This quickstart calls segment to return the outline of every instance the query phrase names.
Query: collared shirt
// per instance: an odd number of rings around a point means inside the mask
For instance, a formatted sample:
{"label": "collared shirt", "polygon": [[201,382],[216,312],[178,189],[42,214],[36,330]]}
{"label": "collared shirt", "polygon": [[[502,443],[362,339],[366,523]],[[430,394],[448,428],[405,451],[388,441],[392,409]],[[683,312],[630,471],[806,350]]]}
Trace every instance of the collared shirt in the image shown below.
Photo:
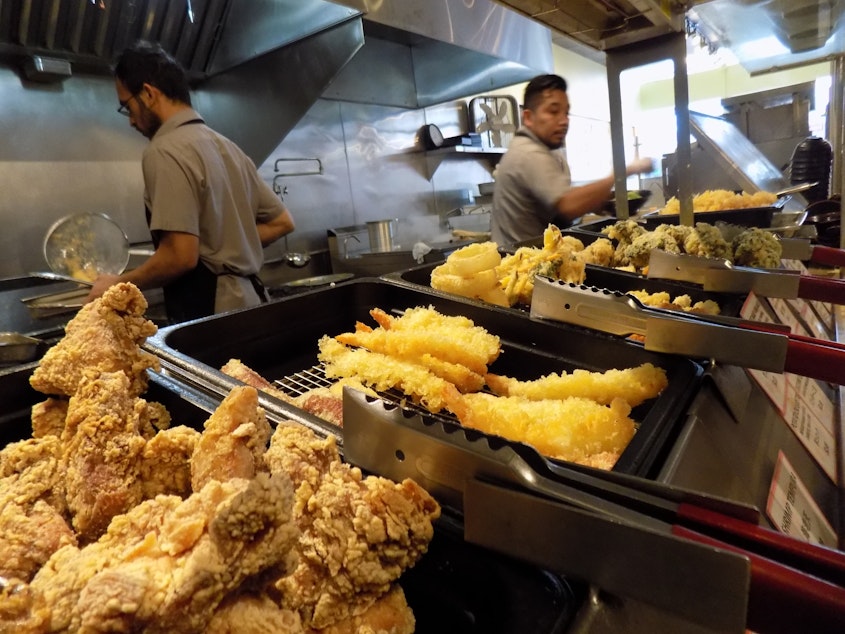
{"label": "collared shirt", "polygon": [[571,175],[563,150],[552,150],[526,128],[521,128],[513,137],[507,151],[497,166],[496,171],[491,220],[491,239],[503,248],[542,235],[550,223],[560,224],[561,220],[557,210],[557,202],[571,187]]}
{"label": "collared shirt", "polygon": [[215,274],[251,275],[257,273],[263,264],[263,250],[256,224],[279,216],[284,208],[280,200],[260,177],[253,163],[236,144],[208,127],[197,112],[189,108],[165,120],[145,149],[142,160],[145,189],[145,203],[150,214],[150,230],[183,232],[198,236],[200,241],[200,260]]}

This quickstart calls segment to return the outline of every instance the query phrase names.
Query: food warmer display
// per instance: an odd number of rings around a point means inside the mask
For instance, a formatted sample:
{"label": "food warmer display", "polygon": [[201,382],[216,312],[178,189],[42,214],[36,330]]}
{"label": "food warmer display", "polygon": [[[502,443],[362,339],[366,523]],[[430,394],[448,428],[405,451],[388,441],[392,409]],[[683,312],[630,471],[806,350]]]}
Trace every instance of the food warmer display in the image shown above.
{"label": "food warmer display", "polygon": [[[705,357],[650,351],[643,342],[531,313],[528,306],[506,308],[437,291],[429,283],[434,265],[425,265],[383,279],[363,278],[277,300],[262,306],[162,328],[144,344],[162,363],[162,373],[153,373],[148,398],[162,402],[180,422],[198,429],[239,381],[221,369],[235,358],[269,381],[273,390],[260,393],[259,401],[273,424],[290,419],[324,436],[335,436],[342,452],[354,465],[396,479],[411,475],[444,505],[430,553],[399,580],[417,619],[417,631],[552,632],[670,631],[684,632],[741,631],[748,625],[763,633],[795,630],[797,613],[820,632],[827,628],[828,601],[839,601],[844,567],[837,550],[793,551],[794,543],[770,545],[768,554],[819,574],[820,581],[803,576],[766,577],[744,558],[757,538],[752,531],[740,555],[722,548],[726,534],[716,536],[718,549],[700,545],[703,537],[680,526],[692,508],[703,512],[693,523],[700,530],[714,514],[747,527],[759,524],[767,531],[788,515],[772,511],[772,492],[783,482],[797,484],[803,495],[791,500],[794,512],[818,511],[808,516],[813,537],[819,534],[813,522],[822,518],[837,541],[842,522],[840,490],[825,458],[813,453],[752,372]],[[444,315],[462,317],[500,338],[501,352],[488,371],[523,381],[580,370],[598,373],[650,363],[666,372],[667,386],[658,396],[632,409],[637,431],[608,472],[545,456],[529,446],[461,427],[449,410],[433,412],[394,390],[379,391],[376,398],[345,389],[342,398],[343,429],[331,418],[293,404],[297,396],[334,385],[319,358],[319,340],[355,331],[357,323],[372,323],[374,308],[397,317],[418,306]],[[687,292],[696,299],[718,302],[726,316],[740,315],[749,299],[738,294],[707,291],[690,284],[588,266],[585,284],[611,293],[637,290]],[[35,363],[0,374],[4,443],[27,437],[29,408],[42,397],[27,386]],[[820,384],[821,394],[835,401],[835,387]],[[766,605],[775,595],[778,610]],[[808,604],[810,616],[798,609]]]}

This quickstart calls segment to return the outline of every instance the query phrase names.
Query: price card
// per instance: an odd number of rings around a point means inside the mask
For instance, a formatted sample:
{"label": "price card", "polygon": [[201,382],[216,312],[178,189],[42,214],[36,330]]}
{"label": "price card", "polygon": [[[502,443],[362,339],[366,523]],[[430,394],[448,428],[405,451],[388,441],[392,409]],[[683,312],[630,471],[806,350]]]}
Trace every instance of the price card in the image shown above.
{"label": "price card", "polygon": [[804,446],[832,481],[836,483],[836,441],[833,432],[833,402],[822,392],[816,380],[794,375],[787,375],[786,409],[782,412],[783,418]]}
{"label": "price card", "polygon": [[826,328],[824,324],[808,302],[803,299],[797,298],[793,299],[785,300],[786,302],[806,327],[809,335],[819,339],[828,340],[832,339],[831,332]]}
{"label": "price card", "polygon": [[[835,418],[834,403],[822,389],[818,382],[813,379],[787,373],[775,373],[749,369],[749,373],[768,397],[786,423],[832,481],[836,482],[836,470],[835,439],[833,425]],[[746,318],[771,323],[772,319],[762,300],[751,293],[741,309],[741,315]]]}
{"label": "price card", "polygon": [[793,537],[812,543],[832,548],[838,548],[837,535],[829,521],[825,517],[783,452],[779,452],[767,499],[766,514],[778,530]]}
{"label": "price card", "polygon": [[[817,320],[822,323],[828,339],[833,334],[833,317],[831,305],[814,300],[805,300],[816,314]],[[786,268],[799,271],[801,275],[810,275],[809,271],[805,265],[799,260],[781,260],[783,267]]]}
{"label": "price card", "polygon": [[790,307],[786,299],[780,298],[768,298],[769,305],[771,306],[781,323],[790,327],[792,333],[800,334],[806,336],[811,336],[810,332],[807,330],[796,314]]}

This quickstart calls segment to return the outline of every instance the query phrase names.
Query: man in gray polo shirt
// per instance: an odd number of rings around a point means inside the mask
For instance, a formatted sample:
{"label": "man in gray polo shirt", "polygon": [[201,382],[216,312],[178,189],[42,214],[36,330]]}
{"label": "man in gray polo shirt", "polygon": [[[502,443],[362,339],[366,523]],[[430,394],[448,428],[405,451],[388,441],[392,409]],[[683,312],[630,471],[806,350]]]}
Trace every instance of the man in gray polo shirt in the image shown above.
{"label": "man in gray polo shirt", "polygon": [[[501,246],[506,247],[541,235],[551,222],[565,227],[586,213],[599,209],[602,203],[609,199],[614,180],[613,175],[579,187],[572,187],[569,168],[562,149],[569,124],[569,106],[566,81],[557,75],[541,75],[531,80],[526,87],[523,102],[522,126],[511,141],[507,151],[497,166],[491,220],[491,239]],[[628,175],[651,172],[654,162],[647,158],[634,161],[626,169]]]}
{"label": "man in gray polo shirt", "polygon": [[231,141],[209,128],[192,107],[187,76],[177,62],[158,45],[142,42],[124,51],[115,65],[115,84],[121,112],[129,117],[130,125],[151,140],[142,157],[147,219],[156,252],[139,266],[118,276],[102,275],[96,281],[87,299],[95,299],[115,282],[131,282],[143,290],[162,287],[169,320],[176,322],[258,304],[267,297],[256,275],[263,264],[263,248],[294,229],[294,221],[287,208],[260,177],[253,162]]}

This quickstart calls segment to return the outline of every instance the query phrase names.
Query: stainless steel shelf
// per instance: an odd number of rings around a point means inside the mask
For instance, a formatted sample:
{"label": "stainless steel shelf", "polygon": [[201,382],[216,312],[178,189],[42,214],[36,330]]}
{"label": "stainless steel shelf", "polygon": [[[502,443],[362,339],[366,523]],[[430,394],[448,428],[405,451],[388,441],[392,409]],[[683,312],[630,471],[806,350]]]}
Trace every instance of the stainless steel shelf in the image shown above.
{"label": "stainless steel shelf", "polygon": [[431,179],[444,159],[451,158],[484,159],[489,161],[494,167],[506,151],[506,148],[480,148],[476,146],[464,146],[460,145],[441,148],[434,150],[426,151],[426,161],[428,173],[428,178]]}

